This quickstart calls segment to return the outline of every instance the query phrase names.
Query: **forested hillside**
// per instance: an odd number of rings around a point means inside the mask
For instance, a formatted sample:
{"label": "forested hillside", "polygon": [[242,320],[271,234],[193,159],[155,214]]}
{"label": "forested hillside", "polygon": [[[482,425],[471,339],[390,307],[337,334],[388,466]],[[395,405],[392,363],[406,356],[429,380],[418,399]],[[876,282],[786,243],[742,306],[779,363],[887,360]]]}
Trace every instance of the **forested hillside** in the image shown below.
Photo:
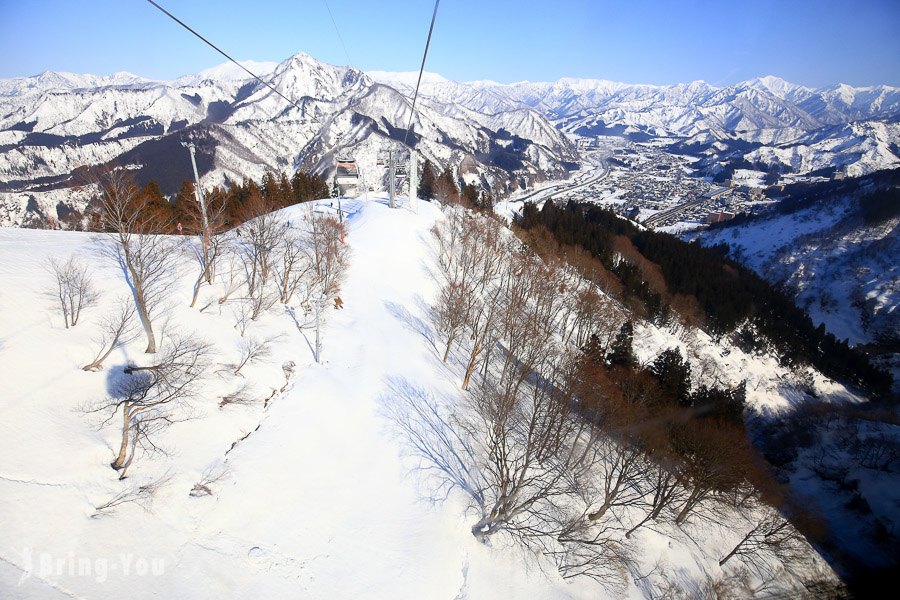
{"label": "forested hillside", "polygon": [[890,375],[872,367],[866,355],[838,340],[822,326],[815,327],[809,317],[788,297],[752,271],[725,256],[725,247],[710,248],[684,242],[671,235],[643,229],[595,205],[570,202],[560,208],[549,202],[540,209],[530,204],[525,205],[518,225],[527,232],[547,231],[560,245],[582,247],[598,260],[607,274],[621,290],[621,299],[658,324],[675,317],[699,324],[718,337],[734,334],[743,346],[752,351],[775,350],[784,366],[811,364],[829,376],[852,383],[879,397],[889,394],[892,382]]}

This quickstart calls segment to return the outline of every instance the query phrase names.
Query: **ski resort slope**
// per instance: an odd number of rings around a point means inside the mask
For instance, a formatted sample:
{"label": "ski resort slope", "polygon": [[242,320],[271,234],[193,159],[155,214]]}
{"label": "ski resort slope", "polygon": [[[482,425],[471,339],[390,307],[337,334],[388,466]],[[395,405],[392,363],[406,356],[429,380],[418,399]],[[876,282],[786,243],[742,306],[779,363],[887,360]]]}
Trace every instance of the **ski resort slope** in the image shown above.
{"label": "ski resort slope", "polygon": [[[0,398],[0,597],[7,598],[447,598],[563,598],[604,595],[601,587],[585,583],[567,584],[513,547],[480,545],[471,534],[472,516],[459,496],[432,499],[433,484],[408,452],[392,415],[392,401],[424,392],[440,398],[460,398],[454,375],[444,367],[430,338],[426,308],[437,288],[428,271],[431,227],[440,210],[427,203],[391,210],[383,199],[346,202],[352,261],[341,295],[344,308],[324,310],[321,365],[314,362],[315,330],[301,317],[294,318],[279,305],[247,330],[247,336],[270,337],[278,333],[269,361],[242,370],[258,401],[251,406],[217,406],[220,399],[243,381],[226,371],[208,377],[191,419],[173,424],[158,440],[166,455],[138,456],[123,482],[108,465],[119,448],[121,415],[100,427],[102,416],[86,414],[78,408],[102,395],[127,361],[148,364],[142,337],[109,357],[103,370],[92,374],[79,368],[93,357],[95,325],[114,295],[128,292],[120,272],[97,255],[97,238],[85,233],[0,229],[0,375],[5,386]],[[231,315],[209,295],[197,305],[211,304],[206,310],[189,309],[191,272],[185,265],[169,312],[154,325],[199,336],[214,344],[220,365],[236,359],[240,340]],[[50,256],[65,261],[72,252],[91,263],[104,300],[86,312],[79,326],[66,330],[51,301],[40,293],[52,280],[42,265]],[[119,493],[161,479],[167,480],[150,502],[128,502],[97,515],[96,508]],[[209,495],[189,495],[205,473],[222,473]],[[285,209],[286,219],[302,219],[300,207]],[[286,383],[283,364],[296,363]]]}

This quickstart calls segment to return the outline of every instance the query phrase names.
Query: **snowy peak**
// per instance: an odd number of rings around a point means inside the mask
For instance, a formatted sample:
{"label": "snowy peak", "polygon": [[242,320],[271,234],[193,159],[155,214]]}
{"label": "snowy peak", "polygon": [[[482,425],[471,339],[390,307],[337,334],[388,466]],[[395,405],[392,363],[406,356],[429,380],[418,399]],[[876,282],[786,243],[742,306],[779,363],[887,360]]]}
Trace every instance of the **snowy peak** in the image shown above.
{"label": "snowy peak", "polygon": [[161,83],[155,80],[147,79],[124,71],[106,76],[102,76],[87,74],[76,74],[64,72],[56,72],[48,70],[34,76],[9,79],[0,79],[0,96],[17,96],[29,94],[40,94],[57,91],[73,91],[115,86],[126,87],[146,87]]}
{"label": "snowy peak", "polygon": [[[379,71],[367,71],[364,73],[377,82],[414,88],[418,80],[419,72],[397,72]],[[438,74],[426,71],[422,73],[422,78],[421,82],[424,84],[432,84],[445,83],[451,81]]]}
{"label": "snowy peak", "polygon": [[334,66],[318,61],[304,53],[300,52],[279,64],[272,73],[271,82],[277,89],[292,99],[298,99],[304,96],[333,99],[340,96],[364,83],[365,75],[360,71],[348,66]]}
{"label": "snowy peak", "polygon": [[247,60],[238,62],[239,66],[231,62],[227,62],[217,66],[198,72],[200,73],[182,76],[172,83],[177,86],[195,86],[204,81],[218,81],[223,82],[238,81],[252,78],[252,74],[262,78],[271,73],[279,64],[272,61],[260,61]]}
{"label": "snowy peak", "polygon": [[749,87],[763,90],[768,92],[777,97],[784,99],[793,96],[799,91],[810,92],[808,88],[788,82],[776,76],[770,75],[759,78],[755,78],[738,85],[745,87]]}
{"label": "snowy peak", "polygon": [[[242,63],[269,84],[254,81],[237,65],[225,64],[169,82],[150,82],[125,73],[107,77],[46,73],[32,79],[0,82],[0,89],[11,93],[0,99],[6,110],[0,113],[0,181],[9,182],[0,186],[0,205],[11,207],[1,222],[7,224],[28,222],[25,195],[38,181],[61,187],[76,167],[117,162],[134,166],[140,184],[155,179],[167,195],[175,192],[183,179],[192,177],[180,141],[191,135],[197,143],[202,185],[223,185],[249,177],[259,180],[267,170],[291,172],[296,169],[331,177],[336,156],[345,151],[357,157],[368,185],[377,189],[384,185],[385,171],[376,164],[376,154],[403,140],[412,115],[409,87],[381,84],[356,68],[326,64],[300,52],[280,63]],[[567,176],[567,164],[578,160],[574,147],[543,115],[517,103],[434,76],[422,86],[445,87],[444,96],[420,97],[415,113],[415,143],[420,156],[440,169],[456,169],[466,160],[468,173],[497,195],[537,181]],[[452,100],[462,91],[483,96],[481,113],[465,108]],[[61,199],[47,193],[43,210],[46,215]],[[511,151],[501,142],[511,135],[523,141]],[[58,90],[51,94],[19,93],[37,88]],[[398,74],[393,78],[403,80],[412,74]]]}

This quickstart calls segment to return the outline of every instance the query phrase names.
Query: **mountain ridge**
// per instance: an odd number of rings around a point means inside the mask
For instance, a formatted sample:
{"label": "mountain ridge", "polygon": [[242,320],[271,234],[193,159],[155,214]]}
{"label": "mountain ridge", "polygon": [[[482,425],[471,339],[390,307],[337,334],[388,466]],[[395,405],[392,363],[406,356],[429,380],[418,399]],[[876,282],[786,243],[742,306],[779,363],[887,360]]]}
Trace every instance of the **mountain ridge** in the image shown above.
{"label": "mountain ridge", "polygon": [[[402,142],[409,122],[414,73],[363,72],[348,66],[327,65],[300,51],[278,64],[246,62],[291,103],[229,63],[170,81],[154,81],[124,72],[108,76],[44,73],[0,82],[0,193],[15,194],[1,199],[7,206],[27,206],[26,200],[47,185],[60,186],[76,168],[109,163],[127,155],[145,182],[163,167],[143,147],[163,145],[173,150],[191,135],[205,136],[216,152],[208,168],[201,167],[201,185],[222,185],[243,177],[260,178],[266,170],[306,170],[329,178],[336,153],[357,153],[368,187],[386,186],[385,172],[375,166],[376,155],[391,143]],[[815,90],[769,75],[722,88],[700,81],[664,86],[626,84],[599,79],[561,78],[555,82],[500,84],[488,81],[461,84],[430,72],[421,84],[413,124],[421,155],[439,169],[455,169],[470,156],[477,167],[473,181],[501,196],[548,179],[567,179],[569,167],[580,159],[572,141],[577,138],[609,135],[678,145],[681,151],[704,158],[706,174],[714,173],[719,161],[742,158],[762,169],[801,173],[842,167],[849,176],[900,166],[900,88],[881,86],[854,88],[841,84]],[[161,184],[168,195],[192,175],[185,156],[163,169],[171,174]],[[507,134],[527,141],[512,160],[495,161]]]}

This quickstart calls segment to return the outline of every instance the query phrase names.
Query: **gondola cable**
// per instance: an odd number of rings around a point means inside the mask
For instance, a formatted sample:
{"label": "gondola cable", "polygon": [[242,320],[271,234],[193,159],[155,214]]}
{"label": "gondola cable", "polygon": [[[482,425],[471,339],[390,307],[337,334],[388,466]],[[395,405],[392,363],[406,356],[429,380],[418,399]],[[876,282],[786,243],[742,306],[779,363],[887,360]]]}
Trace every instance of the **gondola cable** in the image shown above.
{"label": "gondola cable", "polygon": [[421,65],[415,90],[413,100],[410,117],[406,134],[404,138],[404,145],[406,145],[409,135],[415,113],[415,107],[418,93],[423,73],[431,38],[440,0],[436,0],[428,35]]}
{"label": "gondola cable", "polygon": [[276,94],[301,111],[301,116],[305,116],[305,112],[302,106],[301,106],[294,101],[288,98],[273,86],[252,72],[186,24],[158,4],[152,0],[146,0],[151,4],[197,37],[230,61],[242,69],[258,81],[266,86]]}
{"label": "gondola cable", "polygon": [[327,0],[323,0],[324,3],[331,19],[336,32],[338,38],[344,50],[348,62],[348,66],[352,67],[353,63],[350,57],[349,53],[342,37],[340,33],[334,17]]}

